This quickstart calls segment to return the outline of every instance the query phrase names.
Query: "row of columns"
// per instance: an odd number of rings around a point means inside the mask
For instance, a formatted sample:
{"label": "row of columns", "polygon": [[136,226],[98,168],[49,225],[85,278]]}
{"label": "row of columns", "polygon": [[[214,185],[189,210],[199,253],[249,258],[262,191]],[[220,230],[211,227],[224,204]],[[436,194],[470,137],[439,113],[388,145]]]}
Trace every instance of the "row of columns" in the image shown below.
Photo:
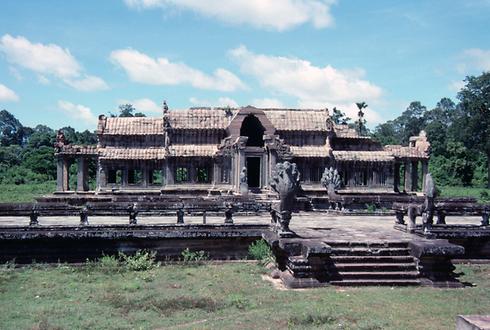
{"label": "row of columns", "polygon": [[[406,160],[404,163],[404,190],[408,192],[410,191],[413,192],[420,190],[422,190],[425,185],[425,179],[428,172],[428,162],[427,158],[422,160]],[[401,163],[395,163],[394,172],[394,191],[400,191],[400,167]],[[419,180],[419,161],[421,164],[422,185],[419,190],[418,184]]]}
{"label": "row of columns", "polygon": [[[72,159],[67,157],[59,156],[57,159],[57,191],[61,192],[70,190],[69,179],[69,174],[70,164]],[[77,182],[76,191],[89,191],[88,180],[88,162],[87,158],[81,156],[76,158],[77,168]]]}

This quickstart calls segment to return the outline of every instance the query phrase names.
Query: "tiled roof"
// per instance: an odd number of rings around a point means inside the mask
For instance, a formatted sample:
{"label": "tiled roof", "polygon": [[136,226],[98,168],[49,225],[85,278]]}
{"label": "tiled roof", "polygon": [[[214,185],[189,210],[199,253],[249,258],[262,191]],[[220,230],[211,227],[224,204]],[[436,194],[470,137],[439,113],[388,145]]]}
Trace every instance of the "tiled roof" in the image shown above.
{"label": "tiled roof", "polygon": [[[326,125],[327,113],[323,110],[293,109],[263,109],[265,114],[275,128],[280,131],[326,131]],[[225,109],[192,108],[194,109],[174,110],[168,112],[172,129],[226,129],[233,117],[239,111],[236,109],[230,109],[231,115],[227,117]],[[106,124],[102,134],[109,135],[163,135],[163,118],[131,117],[122,118],[118,117],[106,118]],[[360,138],[354,129],[349,129],[346,125],[335,125],[334,129],[338,137],[347,138]]]}
{"label": "tiled roof", "polygon": [[290,131],[326,131],[326,115],[325,111],[311,110],[278,110],[266,109],[264,112],[266,116],[277,130]]}
{"label": "tiled roof", "polygon": [[221,109],[197,109],[184,110],[175,110],[169,112],[171,127],[174,129],[226,129],[231,119],[237,112],[237,110],[231,110],[233,116],[226,116],[225,110]]}
{"label": "tiled roof", "polygon": [[387,151],[337,151],[333,150],[334,160],[341,161],[393,161],[394,157],[391,152]]}
{"label": "tiled roof", "polygon": [[132,117],[126,117],[122,118],[118,117],[111,117],[106,119],[106,124],[104,129],[103,134],[108,135],[163,135],[163,118]]}
{"label": "tiled roof", "polygon": [[329,157],[329,149],[327,149],[325,145],[320,145],[318,146],[290,146],[290,149],[294,157],[309,157],[313,158],[318,157]]}
{"label": "tiled roof", "polygon": [[99,148],[100,159],[130,159],[153,160],[161,160],[170,157],[211,157],[215,155],[217,151],[217,145],[174,145],[170,146],[168,151],[160,147],[136,148],[121,148],[111,147]]}
{"label": "tiled roof", "polygon": [[428,159],[429,157],[429,153],[421,151],[420,149],[413,147],[409,147],[397,145],[386,145],[385,147],[384,145],[384,150],[388,151],[396,157],[399,158],[419,158]]}
{"label": "tiled roof", "polygon": [[165,148],[116,148],[109,147],[105,148],[100,148],[99,151],[100,155],[100,159],[117,159],[122,160],[126,159],[151,160],[161,160],[165,158],[166,152]]}
{"label": "tiled roof", "polygon": [[169,151],[169,156],[188,157],[200,156],[203,157],[211,157],[215,155],[218,149],[216,145],[212,144],[190,145],[174,145],[170,146]]}
{"label": "tiled roof", "polygon": [[97,155],[97,146],[95,145],[86,145],[88,146],[80,145],[76,145],[66,144],[68,145],[63,145],[61,150],[57,150],[55,154],[74,155]]}
{"label": "tiled roof", "polygon": [[351,128],[347,125],[335,125],[334,129],[337,137],[342,138],[346,138],[365,139],[370,139],[370,137],[366,136],[360,136],[356,130],[357,129]]}

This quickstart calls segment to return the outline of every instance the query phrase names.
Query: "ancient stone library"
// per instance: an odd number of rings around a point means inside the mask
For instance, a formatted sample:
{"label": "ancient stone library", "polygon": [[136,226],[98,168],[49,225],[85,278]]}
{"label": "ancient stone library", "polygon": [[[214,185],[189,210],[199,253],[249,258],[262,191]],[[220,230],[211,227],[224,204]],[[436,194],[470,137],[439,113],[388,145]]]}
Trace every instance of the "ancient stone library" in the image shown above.
{"label": "ancient stone library", "polygon": [[[416,184],[427,174],[430,145],[424,132],[410,138],[410,146],[392,145],[383,146],[349,126],[334,124],[328,109],[315,110],[295,109],[261,109],[250,106],[237,109],[223,108],[191,108],[187,110],[171,110],[164,104],[161,117],[150,118],[142,117],[125,118],[100,116],[97,127],[98,142],[97,146],[82,146],[67,144],[61,132],[56,141],[57,168],[57,192],[87,191],[87,163],[91,158],[97,161],[97,192],[132,191],[190,192],[219,195],[224,194],[265,193],[270,191],[270,179],[276,163],[287,161],[295,163],[301,175],[302,189],[308,195],[324,190],[320,181],[325,168],[333,167],[339,172],[344,190],[364,190],[386,192],[413,192],[424,185]],[[69,187],[69,167],[74,161],[78,166],[77,187]]]}

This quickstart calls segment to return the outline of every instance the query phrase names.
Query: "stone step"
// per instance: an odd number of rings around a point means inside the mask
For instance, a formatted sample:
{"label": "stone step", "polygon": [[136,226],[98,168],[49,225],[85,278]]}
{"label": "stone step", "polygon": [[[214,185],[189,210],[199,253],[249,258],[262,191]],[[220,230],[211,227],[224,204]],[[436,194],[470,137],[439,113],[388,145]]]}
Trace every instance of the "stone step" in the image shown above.
{"label": "stone step", "polygon": [[411,262],[412,263],[337,263],[329,265],[329,269],[334,269],[338,271],[416,271],[415,263]]}
{"label": "stone step", "polygon": [[363,279],[367,280],[374,279],[416,279],[419,275],[419,271],[341,271],[335,274],[338,278],[343,280],[358,279]]}
{"label": "stone step", "polygon": [[361,247],[359,248],[332,248],[331,255],[336,256],[340,255],[347,256],[402,256],[409,255],[410,249],[408,248],[367,248]]}
{"label": "stone step", "polygon": [[409,255],[397,256],[390,256],[392,255],[384,256],[374,256],[344,255],[339,256],[330,256],[330,259],[335,263],[394,263],[408,263],[413,262],[413,257]]}
{"label": "stone step", "polygon": [[354,279],[349,280],[337,280],[329,282],[331,285],[342,286],[417,286],[422,283],[417,279]]}
{"label": "stone step", "polygon": [[334,248],[343,248],[341,247],[348,248],[362,247],[377,248],[407,248],[409,243],[405,242],[395,241],[375,242],[370,242],[352,241],[354,242],[346,241],[326,241],[325,243]]}

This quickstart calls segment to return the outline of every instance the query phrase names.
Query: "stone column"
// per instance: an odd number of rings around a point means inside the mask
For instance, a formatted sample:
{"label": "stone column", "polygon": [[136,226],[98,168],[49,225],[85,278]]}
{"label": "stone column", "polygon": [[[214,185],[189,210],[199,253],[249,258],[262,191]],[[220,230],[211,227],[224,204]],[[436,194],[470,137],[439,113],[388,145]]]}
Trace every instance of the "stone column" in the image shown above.
{"label": "stone column", "polygon": [[129,172],[128,167],[126,164],[122,169],[122,179],[121,186],[123,187],[127,187],[128,185],[128,180]]}
{"label": "stone column", "polygon": [[166,159],[165,164],[165,185],[170,185],[174,184],[174,172],[173,167],[170,163],[170,159]]}
{"label": "stone column", "polygon": [[405,169],[404,173],[405,181],[404,187],[405,191],[412,191],[412,186],[413,188],[412,181],[413,177],[412,172],[412,164],[411,162],[407,160],[405,163]]}
{"label": "stone column", "polygon": [[77,191],[88,191],[87,164],[87,160],[83,157],[79,157],[77,160]]}
{"label": "stone column", "polygon": [[143,164],[141,168],[142,170],[142,187],[148,187],[149,183],[149,170],[147,165],[145,164]]}
{"label": "stone column", "polygon": [[393,165],[393,188],[395,192],[399,192],[400,178],[400,164],[395,162]]}
{"label": "stone column", "polygon": [[197,182],[197,178],[196,167],[194,161],[191,159],[188,164],[189,164],[189,181],[192,185],[193,184]]}
{"label": "stone column", "polygon": [[57,191],[68,191],[69,189],[69,167],[68,160],[66,159],[62,156],[58,156],[57,161]]}
{"label": "stone column", "polygon": [[220,183],[219,166],[216,158],[213,158],[212,161],[213,172],[212,179],[213,186],[214,186]]}
{"label": "stone column", "polygon": [[412,188],[411,190],[413,191],[417,191],[418,181],[418,161],[416,160],[417,161],[412,161]]}
{"label": "stone column", "polygon": [[422,186],[422,190],[424,189],[425,185],[426,176],[428,172],[428,160],[424,160],[420,163],[422,163],[422,181],[423,179]]}
{"label": "stone column", "polygon": [[102,165],[100,162],[100,160],[98,160],[98,164],[97,168],[98,168],[97,172],[97,176],[96,181],[97,179],[97,185],[99,191],[102,187],[106,187],[107,185],[107,167]]}

